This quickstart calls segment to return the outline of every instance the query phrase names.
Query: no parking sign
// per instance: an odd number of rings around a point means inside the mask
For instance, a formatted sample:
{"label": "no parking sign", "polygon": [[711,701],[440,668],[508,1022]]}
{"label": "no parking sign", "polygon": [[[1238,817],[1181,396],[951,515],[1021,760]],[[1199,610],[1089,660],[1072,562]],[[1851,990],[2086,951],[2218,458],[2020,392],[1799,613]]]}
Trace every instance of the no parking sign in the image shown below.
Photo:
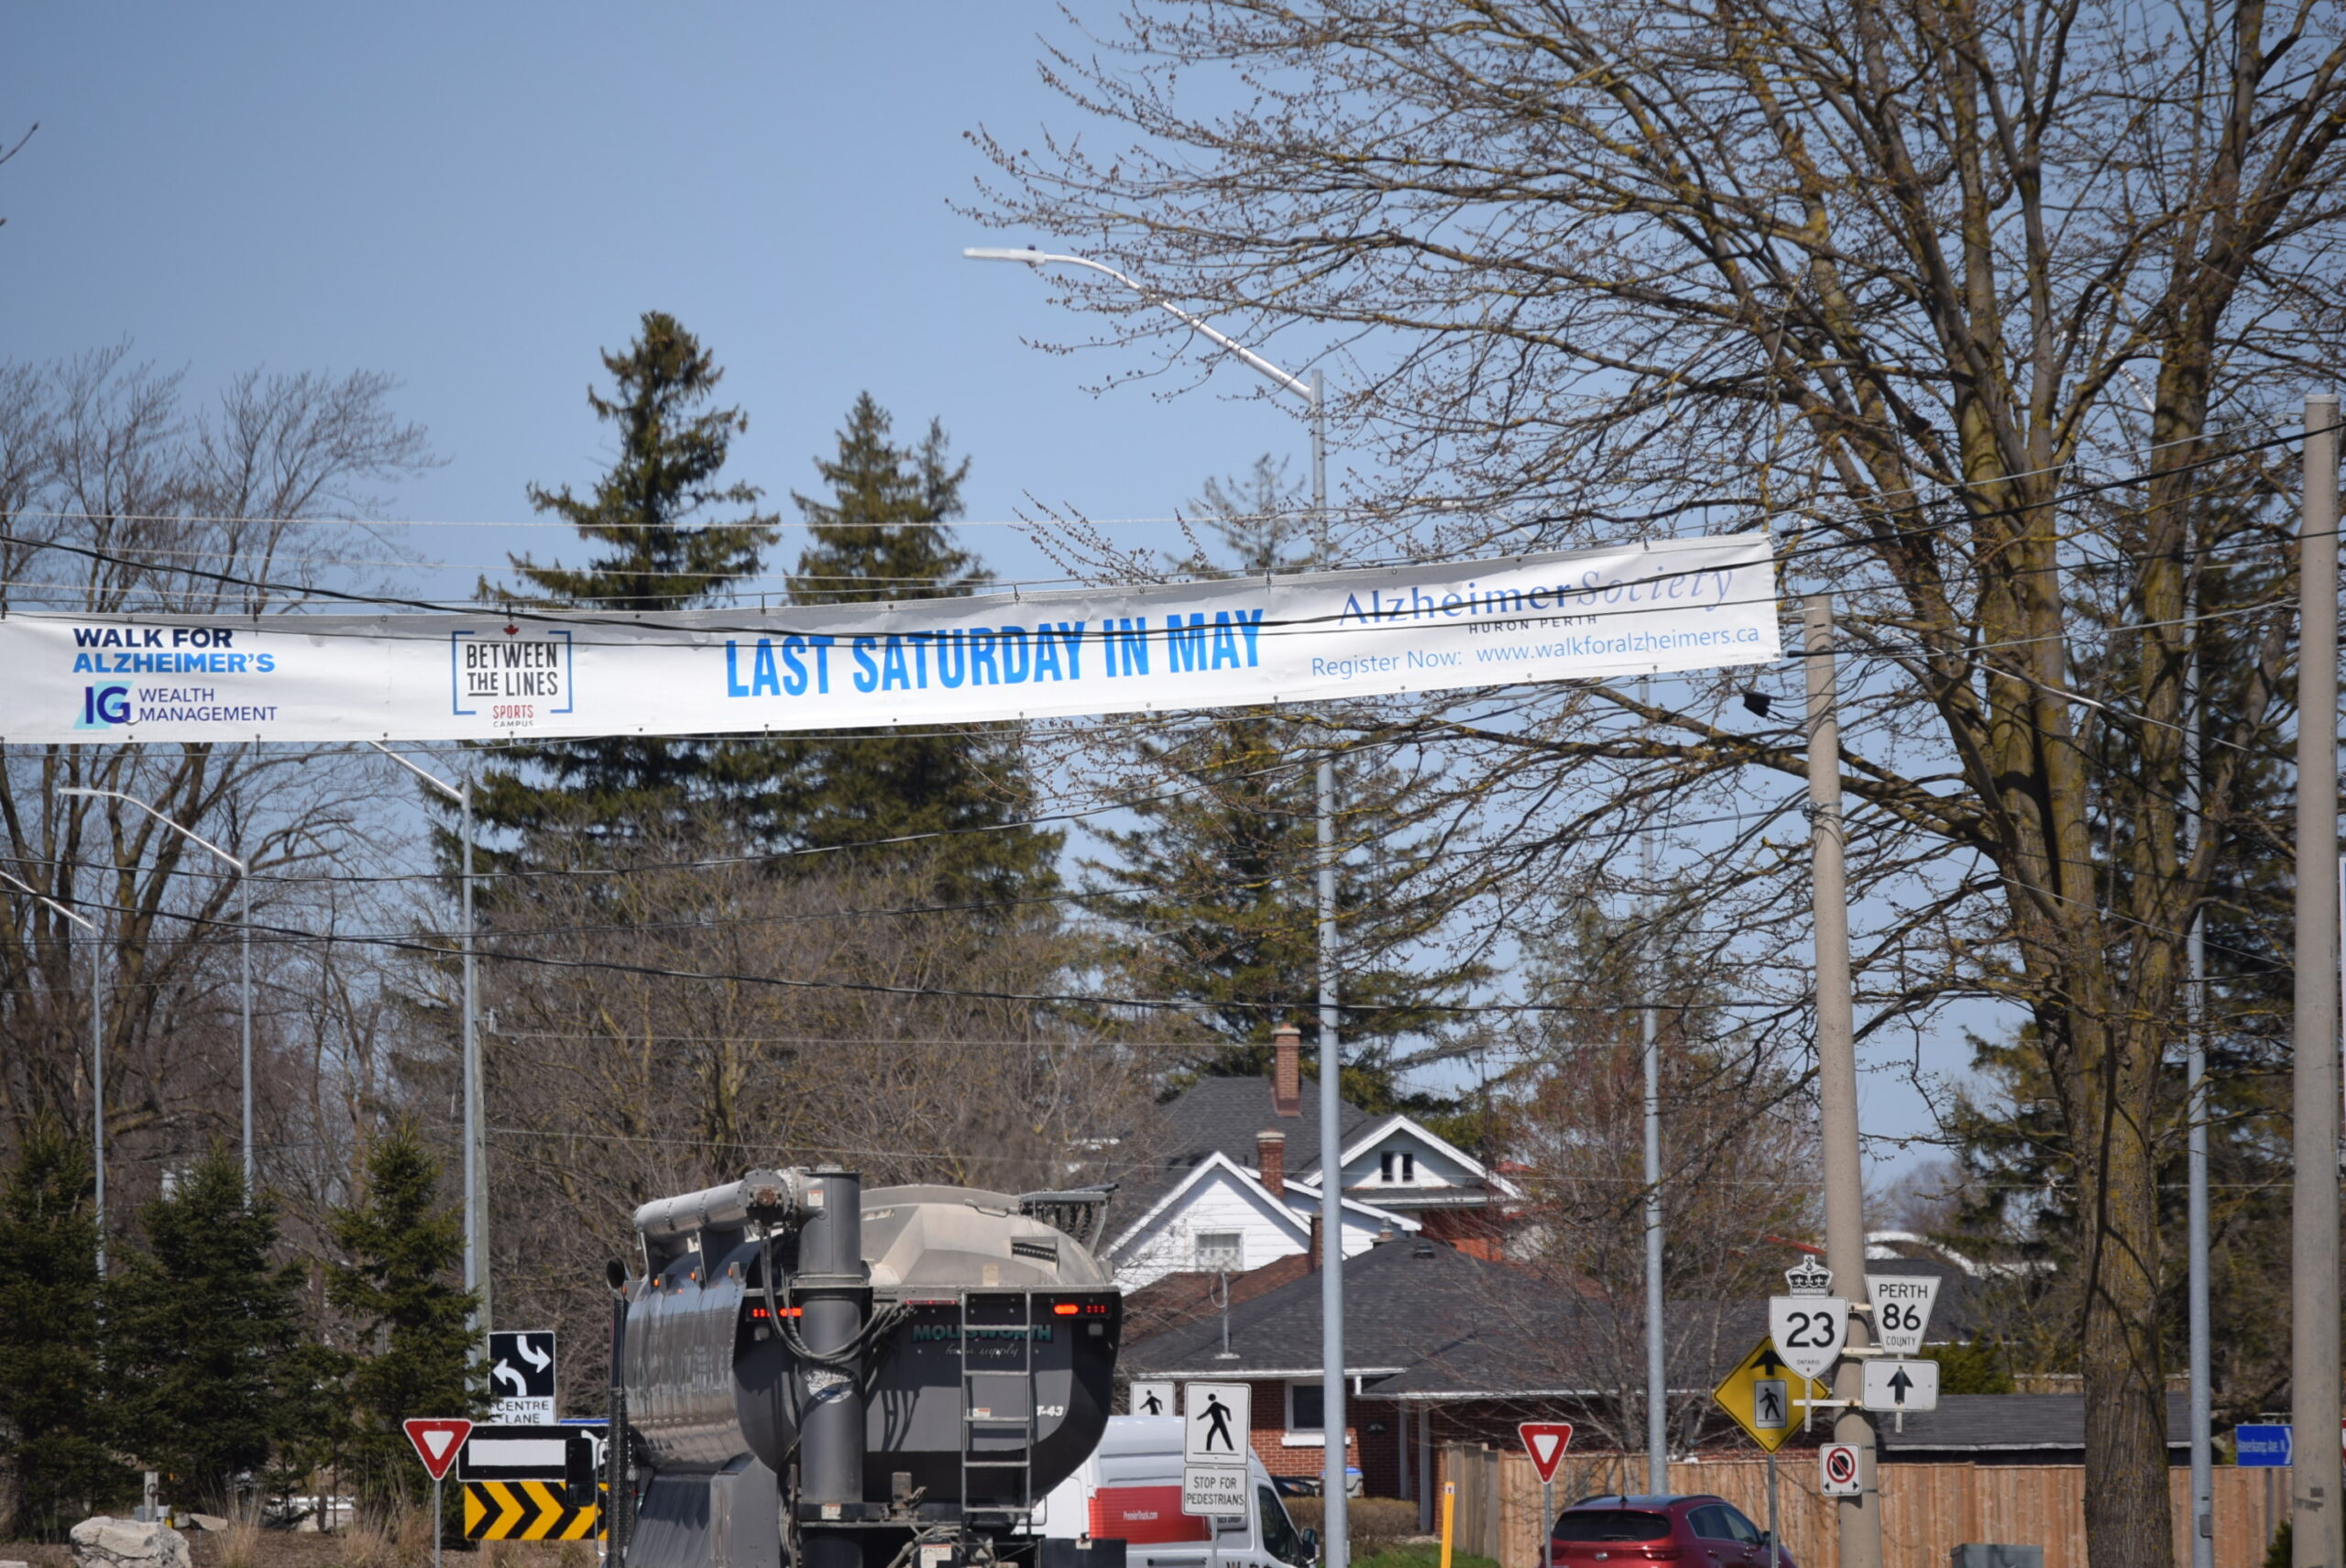
{"label": "no parking sign", "polygon": [[1862,1492],[1858,1449],[1851,1444],[1834,1443],[1824,1445],[1820,1450],[1822,1492],[1827,1496],[1858,1496]]}

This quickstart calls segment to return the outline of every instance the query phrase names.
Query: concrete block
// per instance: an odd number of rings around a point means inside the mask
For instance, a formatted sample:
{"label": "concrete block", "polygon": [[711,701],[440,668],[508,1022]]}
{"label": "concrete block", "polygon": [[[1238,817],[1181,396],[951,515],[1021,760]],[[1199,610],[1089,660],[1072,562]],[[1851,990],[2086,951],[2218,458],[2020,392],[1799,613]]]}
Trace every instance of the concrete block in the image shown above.
{"label": "concrete block", "polygon": [[185,1537],[165,1524],[97,1516],[76,1524],[71,1532],[75,1568],[192,1568],[192,1555]]}

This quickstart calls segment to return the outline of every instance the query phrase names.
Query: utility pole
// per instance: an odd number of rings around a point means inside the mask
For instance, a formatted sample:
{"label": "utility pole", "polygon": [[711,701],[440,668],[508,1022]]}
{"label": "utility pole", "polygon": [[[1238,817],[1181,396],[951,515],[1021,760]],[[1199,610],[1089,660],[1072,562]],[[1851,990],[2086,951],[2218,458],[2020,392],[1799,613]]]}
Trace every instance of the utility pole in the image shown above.
{"label": "utility pole", "polygon": [[[1651,993],[1660,969],[1653,948],[1650,922],[1652,905],[1648,891],[1648,930],[1639,945],[1639,982],[1644,996],[1641,1021],[1644,1113],[1643,1141],[1645,1305],[1646,1331],[1648,1492],[1668,1494],[1668,1401],[1664,1323],[1661,1097],[1657,1017]],[[1650,822],[1639,830],[1639,878],[1650,891],[1653,872]],[[1650,707],[1650,677],[1639,677],[1639,706]]]}
{"label": "utility pole", "polygon": [[2290,1468],[2293,1568],[2338,1568],[2341,1563],[2340,1452],[2328,1435],[2341,1431],[2339,1077],[2337,942],[2337,683],[2339,402],[2335,394],[2317,394],[2306,399],[2301,531],[2295,904],[2294,1154],[2292,1223],[2292,1414],[2295,1451],[2307,1461]]}
{"label": "utility pole", "polygon": [[[1808,726],[1808,781],[1812,822],[1817,1037],[1827,1266],[1841,1294],[1855,1301],[1865,1301],[1865,1239],[1845,861],[1846,841],[1841,810],[1833,615],[1829,595],[1810,595],[1803,598]],[[1882,1554],[1876,1437],[1872,1418],[1861,1409],[1863,1360],[1847,1354],[1836,1369],[1834,1441],[1858,1448],[1860,1494],[1836,1498],[1839,1568],[1882,1568]],[[1860,1353],[1870,1345],[1869,1323],[1859,1314],[1848,1325],[1847,1350]]]}

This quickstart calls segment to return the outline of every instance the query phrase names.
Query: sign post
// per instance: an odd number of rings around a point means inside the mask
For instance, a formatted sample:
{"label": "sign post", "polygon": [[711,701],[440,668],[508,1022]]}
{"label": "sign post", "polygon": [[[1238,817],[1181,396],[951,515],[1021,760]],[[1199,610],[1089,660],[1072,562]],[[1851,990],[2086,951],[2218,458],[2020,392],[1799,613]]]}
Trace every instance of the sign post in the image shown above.
{"label": "sign post", "polygon": [[1185,1515],[1221,1516],[1243,1515],[1248,1511],[1247,1458],[1251,1451],[1251,1386],[1242,1383],[1189,1383],[1184,1388],[1184,1474],[1181,1510]]}
{"label": "sign post", "polygon": [[1453,1568],[1453,1542],[1456,1488],[1454,1482],[1445,1481],[1443,1485],[1441,1520],[1440,1568]]}
{"label": "sign post", "polygon": [[433,1568],[440,1568],[443,1528],[442,1482],[456,1459],[474,1423],[462,1418],[445,1419],[414,1418],[403,1421],[403,1428],[433,1481]]}
{"label": "sign post", "polygon": [[1518,1424],[1518,1435],[1534,1465],[1541,1485],[1541,1561],[1544,1568],[1553,1568],[1553,1530],[1556,1519],[1553,1499],[1553,1479],[1570,1442],[1573,1428],[1565,1422],[1527,1422]]}

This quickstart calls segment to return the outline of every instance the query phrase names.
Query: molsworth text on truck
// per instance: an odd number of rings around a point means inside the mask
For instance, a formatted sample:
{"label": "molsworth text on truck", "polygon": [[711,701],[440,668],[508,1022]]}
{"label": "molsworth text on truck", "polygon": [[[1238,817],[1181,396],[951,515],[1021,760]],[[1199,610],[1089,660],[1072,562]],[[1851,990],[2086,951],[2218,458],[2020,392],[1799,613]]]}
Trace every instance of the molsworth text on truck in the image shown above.
{"label": "molsworth text on truck", "polygon": [[1461,563],[829,607],[783,606],[666,613],[503,611],[241,617],[11,615],[0,619],[0,665],[11,673],[0,740],[43,743],[236,740],[334,741],[772,731],[1244,706],[1736,665],[1779,657],[1773,560],[1764,533]]}

